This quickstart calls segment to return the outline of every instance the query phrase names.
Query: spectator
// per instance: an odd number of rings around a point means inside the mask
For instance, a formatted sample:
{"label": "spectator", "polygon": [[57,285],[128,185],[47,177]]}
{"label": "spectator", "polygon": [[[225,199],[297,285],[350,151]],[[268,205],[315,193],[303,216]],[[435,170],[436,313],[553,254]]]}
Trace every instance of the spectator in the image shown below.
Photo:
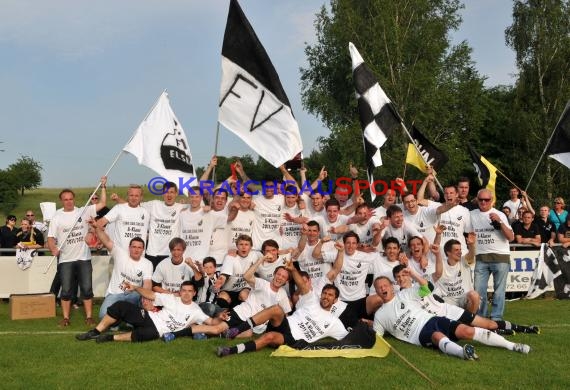
{"label": "spectator", "polygon": [[560,226],[564,224],[568,217],[568,213],[565,209],[565,203],[563,197],[556,197],[554,200],[554,208],[550,210],[549,215],[550,220],[555,226],[557,231],[559,230]]}
{"label": "spectator", "polygon": [[38,229],[32,226],[31,221],[27,219],[22,219],[21,226],[18,230],[16,234],[16,244],[20,247],[30,249],[36,249],[43,248],[44,244],[44,238],[42,232]]}
{"label": "spectator", "polygon": [[477,196],[479,208],[470,212],[472,227],[477,236],[476,243],[476,259],[474,283],[475,289],[481,297],[481,304],[478,314],[487,317],[487,289],[489,276],[493,274],[493,294],[491,316],[492,320],[502,320],[504,311],[506,283],[510,264],[510,254],[509,241],[514,240],[514,234],[504,214],[492,207],[493,195],[489,189],[480,189]]}
{"label": "spectator", "polygon": [[522,215],[522,220],[519,224],[513,225],[516,243],[521,244],[526,244],[535,246],[540,248],[541,242],[541,236],[539,227],[534,223],[533,219],[533,215],[531,211],[524,211]]}
{"label": "spectator", "polygon": [[550,245],[554,244],[556,237],[556,227],[552,222],[549,217],[550,208],[545,205],[540,207],[538,216],[535,216],[535,223],[538,225],[541,236],[541,243],[547,243]]}
{"label": "spectator", "polygon": [[[13,248],[16,244],[16,233],[17,229],[15,228],[17,219],[15,215],[8,215],[6,219],[6,224],[0,228],[0,248]],[[13,255],[13,253],[7,252],[0,252],[0,255],[6,256]]]}

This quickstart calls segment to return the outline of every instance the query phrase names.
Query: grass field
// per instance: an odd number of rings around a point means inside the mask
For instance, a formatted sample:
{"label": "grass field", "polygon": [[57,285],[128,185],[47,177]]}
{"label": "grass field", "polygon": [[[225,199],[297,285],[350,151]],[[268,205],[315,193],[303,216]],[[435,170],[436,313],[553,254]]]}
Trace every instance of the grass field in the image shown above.
{"label": "grass field", "polygon": [[[26,191],[23,197],[21,197],[18,205],[9,213],[15,215],[18,219],[18,228],[21,219],[25,216],[25,211],[29,209],[34,210],[36,216],[36,220],[42,220],[39,204],[42,202],[55,202],[57,208],[61,208],[61,203],[59,202],[58,195],[62,188],[41,188],[29,191]],[[76,195],[76,206],[80,207],[85,205],[94,188],[72,188]],[[109,186],[107,189],[107,195],[110,196],[114,191],[122,197],[126,199],[126,195],[128,186]],[[153,195],[145,188],[143,196],[145,200],[160,199],[160,197]],[[0,223],[4,225],[6,215],[0,212]],[[107,205],[110,209],[115,203],[108,198]]]}
{"label": "grass field", "polygon": [[472,362],[446,356],[438,352],[405,344],[390,338],[389,342],[412,363],[428,375],[437,385],[433,387],[405,364],[393,352],[383,359],[374,358],[352,359],[333,358],[311,359],[270,357],[270,350],[219,359],[214,354],[216,346],[236,343],[220,339],[201,341],[179,338],[168,344],[158,341],[139,344],[121,343],[110,343],[99,345],[92,341],[78,342],[73,336],[88,329],[84,326],[81,311],[73,312],[71,327],[64,329],[57,328],[57,319],[9,321],[7,302],[0,303],[0,369],[2,373],[1,388],[105,388],[123,386],[130,388],[153,388],[282,389],[325,389],[406,389],[429,388],[458,389],[567,389],[570,384],[570,373],[568,369],[570,322],[570,301],[560,301],[549,299],[539,299],[532,301],[517,301],[507,303],[506,318],[518,323],[539,324],[542,330],[541,335],[516,335],[509,338],[513,341],[528,343],[533,348],[529,356],[475,344],[481,360]]}

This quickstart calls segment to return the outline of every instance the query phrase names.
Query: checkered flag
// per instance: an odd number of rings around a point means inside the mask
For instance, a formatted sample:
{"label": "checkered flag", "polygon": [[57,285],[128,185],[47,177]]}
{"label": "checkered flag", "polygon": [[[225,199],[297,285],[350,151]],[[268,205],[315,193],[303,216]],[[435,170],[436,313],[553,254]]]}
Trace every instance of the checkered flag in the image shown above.
{"label": "checkered flag", "polygon": [[[355,86],[360,120],[363,132],[363,139],[366,156],[368,179],[372,188],[374,168],[382,165],[382,161],[380,151],[380,147],[384,144],[391,133],[399,127],[402,121],[399,115],[396,111],[391,101],[379,85],[373,73],[364,62],[359,52],[353,44],[349,42],[349,50],[352,60],[353,78]],[[375,199],[374,191],[371,191],[372,200]]]}

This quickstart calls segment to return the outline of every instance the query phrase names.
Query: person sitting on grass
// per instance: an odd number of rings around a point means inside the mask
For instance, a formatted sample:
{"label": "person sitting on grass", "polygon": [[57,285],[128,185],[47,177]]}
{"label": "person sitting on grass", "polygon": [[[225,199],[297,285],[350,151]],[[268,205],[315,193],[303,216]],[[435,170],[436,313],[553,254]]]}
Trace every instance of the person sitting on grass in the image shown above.
{"label": "person sitting on grass", "polygon": [[[284,344],[299,349],[310,343],[329,337],[339,340],[347,336],[348,332],[340,321],[330,310],[334,303],[338,300],[339,294],[338,288],[331,284],[327,284],[323,288],[319,299],[312,291],[308,282],[302,278],[292,262],[288,262],[285,266],[291,273],[298,288],[300,296],[295,312],[287,318],[281,307],[277,305],[267,308],[248,319],[247,324],[252,327],[269,321],[267,332],[257,339],[231,347],[218,347],[217,356],[222,357],[232,354],[257,351],[267,346],[277,347]],[[239,334],[246,329],[240,328],[231,334]]]}
{"label": "person sitting on grass", "polygon": [[[108,308],[105,315],[96,327],[87,332],[75,335],[78,341],[94,340],[98,343],[114,341],[124,341],[141,342],[154,340],[159,338],[166,333],[187,329],[191,331],[191,324],[201,324],[216,325],[221,319],[208,317],[193,300],[196,293],[195,287],[191,281],[184,281],[180,287],[179,296],[171,294],[156,293],[151,290],[140,287],[124,282],[124,290],[130,292],[135,291],[144,299],[148,299],[153,301],[154,306],[162,306],[162,310],[154,310],[145,305],[145,309],[141,310],[138,305],[125,301],[117,301]],[[133,331],[117,334],[103,333],[108,329],[120,321],[125,321],[133,326]]]}
{"label": "person sitting on grass", "polygon": [[383,304],[375,314],[373,328],[380,336],[388,332],[400,340],[409,343],[430,348],[438,348],[445,354],[469,360],[475,360],[479,358],[473,345],[467,343],[462,347],[455,342],[459,340],[475,340],[483,344],[496,347],[500,347],[525,354],[530,353],[530,346],[520,343],[515,344],[505,339],[501,336],[488,330],[459,323],[444,317],[436,316],[424,310],[416,297],[431,293],[426,285],[419,289],[405,289],[395,294],[394,286],[389,278],[382,276],[374,280],[374,286],[378,295],[382,298]]}
{"label": "person sitting on grass", "polygon": [[[444,299],[434,293],[423,296],[417,295],[416,297],[423,309],[434,315],[446,317],[452,320],[472,326],[487,329],[502,335],[511,335],[518,333],[539,334],[540,330],[538,326],[534,325],[529,326],[516,324],[505,320],[495,321],[468,311],[458,306],[452,304],[446,303]],[[411,267],[403,265],[397,265],[393,270],[393,276],[401,290],[408,289],[414,289],[418,290],[425,286],[431,290],[430,286],[426,278],[419,274],[416,270]],[[412,285],[412,278],[418,283]]]}

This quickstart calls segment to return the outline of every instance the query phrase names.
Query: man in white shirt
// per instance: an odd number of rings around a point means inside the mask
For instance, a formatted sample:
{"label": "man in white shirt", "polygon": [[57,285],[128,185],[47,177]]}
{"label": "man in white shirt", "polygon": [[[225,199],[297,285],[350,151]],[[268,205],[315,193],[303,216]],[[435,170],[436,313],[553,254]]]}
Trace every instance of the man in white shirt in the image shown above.
{"label": "man in white shirt", "polygon": [[99,203],[82,208],[75,207],[75,193],[69,189],[62,190],[59,195],[63,207],[57,211],[50,223],[47,244],[52,254],[58,258],[58,272],[61,283],[61,303],[63,318],[58,325],[65,327],[70,325],[71,298],[75,296],[78,283],[81,290],[81,294],[84,300],[85,318],[86,324],[90,325],[94,323],[92,317],[92,274],[91,253],[85,240],[88,229],[88,221],[96,216],[98,211],[105,207],[106,201],[106,177],[102,177],[101,182],[102,191]]}
{"label": "man in white shirt", "polygon": [[[107,313],[101,320],[97,326],[85,333],[75,335],[78,341],[94,340],[98,343],[114,341],[124,341],[141,342],[155,340],[167,333],[188,329],[193,324],[207,324],[212,325],[219,323],[220,319],[214,319],[204,314],[200,308],[193,300],[196,293],[194,285],[190,281],[186,281],[182,284],[178,295],[156,293],[150,290],[125,282],[125,291],[141,296],[146,299],[152,300],[155,306],[162,306],[162,310],[154,310],[152,306],[147,306],[148,311],[140,309],[137,305],[123,301],[119,301],[110,306]],[[110,334],[102,333],[121,320],[133,325],[133,331],[117,334]]]}
{"label": "man in white shirt", "polygon": [[124,250],[128,250],[132,238],[137,237],[141,238],[145,244],[149,225],[149,214],[147,210],[140,205],[142,200],[143,192],[142,187],[138,185],[130,185],[127,194],[127,203],[117,204],[103,217],[97,221],[97,226],[101,228],[105,227],[109,223],[114,223],[114,235],[111,240]]}
{"label": "man in white shirt", "polygon": [[151,262],[143,256],[144,250],[144,241],[139,237],[135,237],[130,240],[128,251],[126,251],[112,241],[102,227],[99,226],[97,222],[93,221],[92,224],[99,239],[104,246],[108,249],[114,260],[113,270],[103,303],[101,305],[99,312],[99,318],[102,319],[111,305],[118,301],[126,301],[136,305],[140,302],[140,295],[133,291],[125,291],[125,282],[150,290],[152,286],[151,280],[153,271]]}
{"label": "man in white shirt", "polygon": [[439,348],[443,353],[467,360],[477,360],[479,356],[475,353],[475,349],[470,343],[462,347],[455,342],[458,340],[475,340],[487,345],[499,347],[526,354],[530,353],[530,346],[523,344],[515,344],[506,340],[497,334],[485,329],[473,327],[450,320],[445,317],[434,316],[423,309],[417,298],[431,293],[425,286],[405,289],[396,294],[393,283],[386,277],[380,277],[373,282],[375,289],[384,302],[382,306],[376,313],[374,319],[374,330],[381,335],[388,332],[398,339],[415,345],[433,348]]}
{"label": "man in white shirt", "polygon": [[493,291],[492,308],[490,316],[492,320],[502,320],[504,311],[506,283],[510,266],[510,251],[509,242],[514,239],[514,234],[512,229],[503,213],[492,207],[493,197],[492,192],[486,189],[480,189],[477,195],[479,208],[471,212],[471,223],[476,236],[476,260],[474,280],[475,289],[482,298],[481,304],[478,314],[482,316],[488,316],[487,291],[489,276],[493,274]]}
{"label": "man in white shirt", "polygon": [[311,290],[308,283],[303,279],[292,263],[288,262],[286,267],[291,273],[300,293],[300,298],[295,312],[287,318],[282,308],[276,305],[262,311],[250,319],[253,325],[269,322],[268,331],[254,341],[250,341],[231,347],[218,347],[217,355],[221,357],[244,352],[253,352],[268,346],[276,347],[285,344],[295,348],[301,348],[309,343],[315,342],[329,336],[339,341],[348,334],[341,321],[330,312],[331,308],[338,298],[338,289],[332,284],[325,285],[321,293],[320,301]]}

